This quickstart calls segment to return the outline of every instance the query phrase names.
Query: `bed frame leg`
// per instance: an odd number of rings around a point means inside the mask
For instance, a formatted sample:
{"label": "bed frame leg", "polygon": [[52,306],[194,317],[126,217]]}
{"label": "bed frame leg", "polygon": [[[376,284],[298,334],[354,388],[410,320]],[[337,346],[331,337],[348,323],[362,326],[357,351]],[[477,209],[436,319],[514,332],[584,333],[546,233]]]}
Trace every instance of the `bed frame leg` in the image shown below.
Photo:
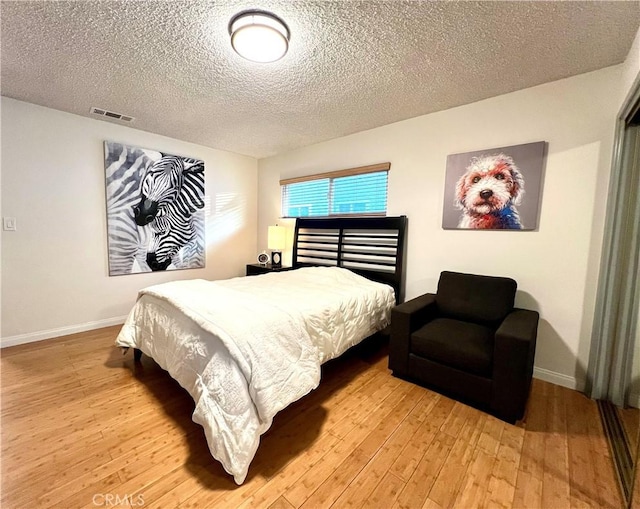
{"label": "bed frame leg", "polygon": [[135,350],[134,348],[134,361],[136,362],[140,362],[141,360],[142,352],[141,350],[136,348]]}

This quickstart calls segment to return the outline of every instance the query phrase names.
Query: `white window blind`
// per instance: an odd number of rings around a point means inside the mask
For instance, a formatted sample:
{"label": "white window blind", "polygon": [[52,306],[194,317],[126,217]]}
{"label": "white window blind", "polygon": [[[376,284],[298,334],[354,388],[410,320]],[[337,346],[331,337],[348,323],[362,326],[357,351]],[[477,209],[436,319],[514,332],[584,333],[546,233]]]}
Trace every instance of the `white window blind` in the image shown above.
{"label": "white window blind", "polygon": [[317,217],[363,215],[385,215],[387,206],[388,172],[390,168],[390,162],[381,164],[285,180],[281,180],[282,217]]}

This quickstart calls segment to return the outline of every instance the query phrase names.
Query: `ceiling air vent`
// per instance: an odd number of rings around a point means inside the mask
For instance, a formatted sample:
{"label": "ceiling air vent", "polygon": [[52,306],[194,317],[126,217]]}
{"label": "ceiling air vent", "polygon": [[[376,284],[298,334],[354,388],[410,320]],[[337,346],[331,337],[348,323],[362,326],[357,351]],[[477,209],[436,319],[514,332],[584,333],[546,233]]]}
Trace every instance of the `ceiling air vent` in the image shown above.
{"label": "ceiling air vent", "polygon": [[93,114],[113,119],[128,122],[132,122],[134,119],[134,117],[129,116],[94,107],[92,107],[90,111]]}

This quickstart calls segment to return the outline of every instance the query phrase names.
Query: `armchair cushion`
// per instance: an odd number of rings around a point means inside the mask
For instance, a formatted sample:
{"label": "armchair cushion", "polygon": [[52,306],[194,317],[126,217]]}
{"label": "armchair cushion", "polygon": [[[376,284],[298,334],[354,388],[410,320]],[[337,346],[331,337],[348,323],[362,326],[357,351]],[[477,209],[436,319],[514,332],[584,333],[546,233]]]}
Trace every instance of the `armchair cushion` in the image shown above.
{"label": "armchair cushion", "polygon": [[494,331],[490,328],[484,326],[447,318],[437,318],[422,327],[411,335],[411,353],[459,370],[485,377],[492,377],[492,362],[494,350]]}
{"label": "armchair cushion", "polygon": [[517,282],[510,278],[475,275],[444,271],[440,276],[436,298],[437,307],[441,316],[485,325],[490,327],[497,328],[514,306]]}

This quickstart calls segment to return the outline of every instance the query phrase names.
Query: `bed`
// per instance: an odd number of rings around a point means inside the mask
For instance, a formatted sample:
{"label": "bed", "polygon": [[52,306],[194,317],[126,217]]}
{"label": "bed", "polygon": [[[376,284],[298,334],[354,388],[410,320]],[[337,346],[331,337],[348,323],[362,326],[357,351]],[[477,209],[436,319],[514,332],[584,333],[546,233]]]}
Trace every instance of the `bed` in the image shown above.
{"label": "bed", "polygon": [[377,218],[297,219],[294,233],[293,270],[219,281],[189,280],[160,284],[143,289],[116,340],[116,346],[135,349],[137,360],[142,352],[152,358],[189,392],[196,404],[192,419],[204,428],[210,452],[239,485],[243,483],[260,441],[260,436],[268,430],[276,413],[318,387],[321,365],[388,326],[392,307],[402,299],[406,216]]}

